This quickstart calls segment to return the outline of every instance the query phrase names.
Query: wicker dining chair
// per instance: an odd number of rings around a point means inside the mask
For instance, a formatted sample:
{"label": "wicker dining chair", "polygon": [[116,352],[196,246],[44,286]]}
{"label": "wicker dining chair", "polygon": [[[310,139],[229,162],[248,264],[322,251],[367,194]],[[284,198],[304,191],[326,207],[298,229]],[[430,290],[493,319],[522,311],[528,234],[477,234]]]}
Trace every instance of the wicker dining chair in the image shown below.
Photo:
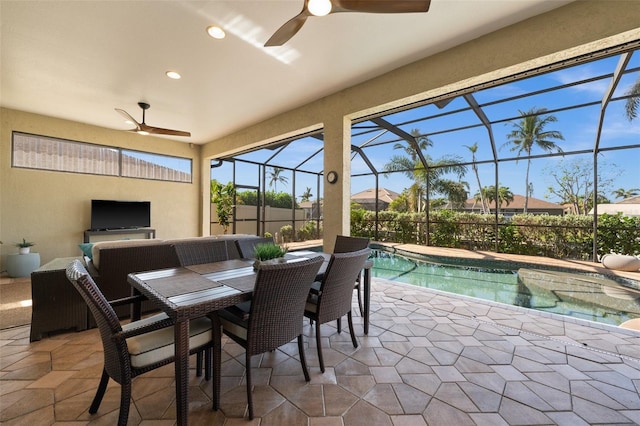
{"label": "wicker dining chair", "polygon": [[[174,362],[174,322],[164,314],[159,314],[123,325],[121,325],[117,316],[110,303],[101,292],[80,261],[75,260],[66,269],[67,277],[86,302],[98,326],[104,348],[104,364],[102,376],[95,396],[89,409],[89,414],[95,414],[99,408],[110,378],[121,385],[121,395],[118,425],[123,426],[127,424],[130,405],[132,379],[141,374]],[[211,375],[211,367],[212,351],[214,347],[212,323],[208,316],[190,321],[189,354],[205,351],[207,363],[205,367],[207,380]],[[187,376],[182,380],[188,380]]]}
{"label": "wicker dining chair", "polygon": [[273,237],[264,237],[262,238],[246,238],[235,240],[236,245],[239,253],[242,258],[249,259],[255,259],[255,246],[259,244],[274,244],[274,240]]}
{"label": "wicker dining chair", "polygon": [[[252,395],[251,364],[251,356],[274,350],[297,337],[299,355],[305,380],[310,381],[305,355],[302,335],[305,303],[311,284],[314,280],[324,259],[319,256],[311,259],[268,265],[261,265],[258,269],[253,294],[248,309],[244,304],[216,312],[225,335],[245,348],[246,387],[249,419],[254,418]],[[214,409],[218,408],[220,391],[214,387]],[[220,338],[214,338],[218,347],[213,350],[220,351]],[[220,365],[214,365],[214,375],[220,370]],[[219,333],[220,327],[214,327],[215,331]],[[216,362],[220,361],[220,356],[216,356]]]}
{"label": "wicker dining chair", "polygon": [[[325,372],[321,341],[321,325],[328,322],[341,319],[346,313],[353,346],[357,348],[358,345],[354,330],[352,318],[352,304],[353,284],[361,271],[370,253],[370,249],[366,248],[361,250],[344,253],[334,253],[331,258],[324,274],[318,290],[310,292],[306,304],[304,315],[315,324],[317,350],[321,372]],[[340,331],[340,322],[338,321],[338,331]]]}
{"label": "wicker dining chair", "polygon": [[212,263],[229,259],[226,240],[219,240],[211,238],[196,238],[194,239],[187,239],[183,241],[177,241],[172,244],[176,252],[181,266],[187,266],[199,264]]}
{"label": "wicker dining chair", "polygon": [[[361,250],[365,248],[369,247],[370,240],[368,238],[337,235],[335,243],[333,253],[343,253]],[[361,290],[361,273],[359,273],[355,283],[354,288],[357,292],[358,305],[361,317],[364,313]]]}

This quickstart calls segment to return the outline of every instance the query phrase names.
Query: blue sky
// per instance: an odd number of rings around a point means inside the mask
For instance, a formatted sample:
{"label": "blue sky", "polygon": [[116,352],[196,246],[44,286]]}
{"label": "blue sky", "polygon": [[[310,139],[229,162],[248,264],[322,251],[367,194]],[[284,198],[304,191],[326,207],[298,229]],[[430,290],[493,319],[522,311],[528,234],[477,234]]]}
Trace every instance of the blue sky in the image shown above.
{"label": "blue sky", "polygon": [[[472,94],[490,121],[496,122],[492,129],[499,159],[513,158],[517,155],[509,150],[507,135],[513,128],[512,121],[498,122],[519,117],[518,110],[526,111],[533,107],[543,107],[551,111],[577,105],[583,105],[576,109],[553,112],[558,121],[549,124],[545,130],[559,130],[565,138],[556,142],[565,152],[592,150],[595,144],[600,110],[600,102],[611,80],[610,75],[616,68],[620,56],[615,56],[482,90]],[[453,155],[459,156],[462,161],[471,161],[471,152],[464,147],[478,142],[477,161],[491,160],[493,156],[486,129],[482,126],[445,133],[446,130],[478,125],[480,121],[462,97],[457,97],[441,110],[432,104],[410,110],[384,116],[385,120],[397,125],[407,132],[417,129],[433,141],[433,146],[426,150],[426,154],[435,159]],[[600,172],[603,177],[614,179],[607,194],[614,201],[610,190],[640,188],[640,148],[608,151],[599,155]],[[624,101],[616,101],[609,104],[604,119],[600,141],[600,148],[640,145],[640,117],[629,123],[624,113]],[[322,151],[302,165],[302,161],[322,149],[322,142],[309,136],[290,144],[269,163],[316,172],[323,170]],[[403,152],[392,149],[392,144],[372,146],[383,141],[396,140],[397,136],[378,130],[352,137],[352,143],[359,146],[365,144],[364,151],[377,170],[382,170],[391,157]],[[573,156],[532,159],[530,177],[535,198],[546,199],[548,186],[554,185],[549,173],[557,169],[560,162],[572,161]],[[499,185],[509,187],[514,194],[524,195],[526,159],[517,161],[500,161],[499,166]],[[310,186],[315,199],[317,195],[317,178],[305,173],[296,173],[295,190],[297,198]],[[255,185],[258,178],[258,166],[244,165],[235,170],[237,184]],[[411,185],[411,180],[398,174],[388,178],[380,177],[379,186],[399,192]],[[494,185],[495,171],[492,164],[481,164],[478,169],[482,186]],[[622,95],[640,76],[640,71],[636,70],[623,76],[614,97]],[[376,186],[373,177],[353,177],[351,194]],[[241,158],[263,163],[278,151],[263,149],[253,153],[243,154]],[[231,168],[226,165],[212,171],[212,177],[225,182],[232,179]],[[352,162],[352,175],[368,173],[369,169],[356,155]],[[475,175],[470,167],[463,180],[469,183],[470,197],[478,191]],[[566,87],[557,91],[543,92],[549,88],[605,75],[605,78]],[[284,171],[289,182],[277,184],[277,191],[291,191],[294,179],[291,171]],[[640,69],[640,52],[635,52],[626,69]],[[544,91],[535,95],[498,102],[507,99],[536,91]],[[532,155],[544,154],[542,150],[534,148]],[[465,111],[437,117],[441,114],[465,109]],[[592,153],[579,156],[591,161]],[[548,201],[560,201],[554,196],[548,196]],[[354,129],[354,135],[363,131]]]}

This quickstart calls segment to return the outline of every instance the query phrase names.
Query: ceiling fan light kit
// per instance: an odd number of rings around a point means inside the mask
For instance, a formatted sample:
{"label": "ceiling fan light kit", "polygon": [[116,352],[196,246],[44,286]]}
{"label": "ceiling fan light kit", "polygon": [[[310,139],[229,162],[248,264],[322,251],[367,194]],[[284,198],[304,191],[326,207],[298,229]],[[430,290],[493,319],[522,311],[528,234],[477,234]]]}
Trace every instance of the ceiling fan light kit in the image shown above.
{"label": "ceiling fan light kit", "polygon": [[328,15],[331,11],[332,7],[332,4],[330,0],[309,0],[307,6],[310,13],[315,16],[319,16],[319,17]]}
{"label": "ceiling fan light kit", "polygon": [[145,111],[150,108],[150,104],[143,102],[138,102],[138,106],[143,110],[142,123],[137,122],[129,113],[121,109],[115,108],[115,110],[123,116],[127,122],[133,123],[136,127],[127,131],[135,132],[141,135],[147,135],[151,134],[175,136],[180,136],[189,137],[191,136],[190,132],[156,127],[147,125],[145,121]]}
{"label": "ceiling fan light kit", "polygon": [[426,13],[429,9],[431,0],[388,0],[384,1],[378,0],[304,0],[304,4],[302,10],[278,29],[265,44],[265,47],[280,46],[284,44],[294,36],[302,27],[309,16],[323,16],[334,13],[343,12],[384,13]]}

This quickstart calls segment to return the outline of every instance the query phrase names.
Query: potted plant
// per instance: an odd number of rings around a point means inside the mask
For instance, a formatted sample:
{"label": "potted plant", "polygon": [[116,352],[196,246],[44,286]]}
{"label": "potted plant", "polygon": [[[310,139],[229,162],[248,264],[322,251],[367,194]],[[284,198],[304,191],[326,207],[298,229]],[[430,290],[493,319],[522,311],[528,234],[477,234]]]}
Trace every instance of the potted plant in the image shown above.
{"label": "potted plant", "polygon": [[281,263],[285,261],[284,256],[287,252],[287,248],[282,247],[279,245],[271,243],[257,244],[254,249],[255,258],[256,260],[254,263],[254,268],[257,268],[260,264],[265,263]]}
{"label": "potted plant", "polygon": [[28,254],[30,251],[30,247],[34,246],[36,244],[25,240],[27,239],[23,238],[22,242],[20,242],[16,243],[16,245],[19,249],[19,254]]}

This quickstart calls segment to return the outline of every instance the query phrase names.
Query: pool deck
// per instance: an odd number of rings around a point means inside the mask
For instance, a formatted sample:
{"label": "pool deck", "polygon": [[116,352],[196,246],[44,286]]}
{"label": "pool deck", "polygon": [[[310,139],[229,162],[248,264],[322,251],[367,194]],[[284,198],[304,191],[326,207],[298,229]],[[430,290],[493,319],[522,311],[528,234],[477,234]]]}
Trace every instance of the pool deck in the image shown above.
{"label": "pool deck", "polygon": [[[255,421],[246,421],[244,350],[234,342],[224,337],[222,359],[222,410],[211,411],[211,383],[195,375],[195,361],[190,368],[189,415],[192,424],[281,426],[296,425],[320,426],[539,425],[640,424],[640,332],[445,293],[373,277],[371,300],[371,326],[368,336],[362,333],[362,319],[353,300],[358,348],[353,348],[348,332],[337,333],[334,322],[322,325],[326,373],[320,373],[315,344],[315,327],[305,320],[303,333],[312,382],[303,380],[295,342],[253,359]],[[0,423],[8,425],[70,424],[77,425],[115,424],[119,403],[119,386],[111,383],[98,413],[91,415],[87,412],[101,375],[103,356],[98,329],[64,333],[29,343],[29,325],[0,330]],[[170,365],[135,379],[129,425],[175,425],[174,367]],[[479,257],[484,259],[514,261],[514,256],[404,245],[396,245],[407,250],[441,256]],[[593,265],[585,264],[586,272],[601,272]],[[300,248],[322,245],[318,242]],[[538,259],[543,264],[552,260]]]}

